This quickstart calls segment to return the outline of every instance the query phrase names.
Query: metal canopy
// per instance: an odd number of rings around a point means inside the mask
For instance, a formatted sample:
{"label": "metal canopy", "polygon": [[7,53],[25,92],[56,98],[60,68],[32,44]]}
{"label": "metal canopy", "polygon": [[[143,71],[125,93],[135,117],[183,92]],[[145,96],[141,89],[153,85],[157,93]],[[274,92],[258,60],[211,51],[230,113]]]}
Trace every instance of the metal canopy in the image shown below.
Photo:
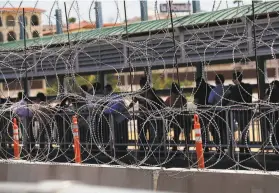
{"label": "metal canopy", "polygon": [[[250,16],[252,15],[252,10],[251,5],[244,5],[246,6],[237,7],[210,12],[200,13],[193,14],[188,16],[178,17],[174,19],[174,27],[183,27],[199,25],[212,23],[240,18]],[[125,34],[125,25],[121,26],[107,27],[100,29],[96,29],[88,31],[82,32],[78,32],[70,34],[70,40],[74,42],[87,41],[98,38],[105,38],[111,36],[120,36]],[[134,34],[154,31],[158,31],[171,28],[169,19],[162,20],[156,20],[140,22],[136,23],[128,24],[128,31],[130,34]],[[48,47],[52,45],[63,45],[68,43],[67,34],[63,34],[59,35],[56,35],[37,38],[27,40],[27,48],[36,47],[40,47],[44,48]],[[273,2],[257,3],[255,6],[255,14],[258,15],[270,13],[279,11],[279,4],[278,0]],[[24,49],[23,41],[14,41],[1,44],[0,51],[18,51]]]}
{"label": "metal canopy", "polygon": [[[28,76],[34,78],[59,75],[73,73],[85,74],[103,71],[125,71],[128,67],[128,54],[132,66],[138,69],[149,66],[156,69],[174,66],[174,57],[172,37],[171,32],[168,31],[170,24],[170,20],[156,20],[130,24],[128,25],[130,36],[128,42],[118,36],[124,35],[124,30],[123,26],[98,29],[77,33],[70,34],[70,40],[77,42],[70,47],[65,45],[68,43],[67,35],[57,35],[27,40],[27,47],[30,48],[37,46],[37,49],[31,49],[27,51],[27,57],[20,51],[16,53],[14,49],[22,49],[23,45],[23,41],[5,43],[0,46],[0,53],[1,69],[0,80],[9,79],[17,79],[23,76],[25,70],[23,67],[26,61],[28,65]],[[198,63],[208,65],[208,64],[226,62],[236,62],[242,59],[253,59],[254,55],[253,31],[251,19],[247,16],[251,16],[251,5],[206,13],[200,13],[189,16],[177,18],[173,21],[176,28],[174,36],[177,43],[177,48],[176,55],[180,66],[191,66]],[[279,26],[278,15],[272,13],[279,11],[279,2],[256,3],[256,14],[261,16],[256,21],[256,33],[258,57],[273,58],[278,54],[279,44]],[[196,26],[193,30],[190,26],[214,23],[213,25]],[[224,22],[220,24],[224,20],[232,20],[230,23]],[[156,33],[142,33],[142,32],[158,31]],[[242,18],[236,21],[236,17]],[[159,29],[163,33],[158,33]],[[215,24],[218,20],[219,24]]]}

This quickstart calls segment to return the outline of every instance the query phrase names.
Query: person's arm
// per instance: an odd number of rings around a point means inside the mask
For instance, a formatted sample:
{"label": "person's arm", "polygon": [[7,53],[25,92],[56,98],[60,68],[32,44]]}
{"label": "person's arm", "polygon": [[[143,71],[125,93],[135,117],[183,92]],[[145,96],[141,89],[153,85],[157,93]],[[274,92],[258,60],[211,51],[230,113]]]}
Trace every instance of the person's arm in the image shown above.
{"label": "person's arm", "polygon": [[215,93],[216,94],[214,90],[211,90],[208,100],[209,105],[210,104],[214,104],[215,97]]}
{"label": "person's arm", "polygon": [[108,105],[104,111],[105,114],[108,114],[115,113],[119,112],[120,107],[120,103],[117,102],[111,105]]}

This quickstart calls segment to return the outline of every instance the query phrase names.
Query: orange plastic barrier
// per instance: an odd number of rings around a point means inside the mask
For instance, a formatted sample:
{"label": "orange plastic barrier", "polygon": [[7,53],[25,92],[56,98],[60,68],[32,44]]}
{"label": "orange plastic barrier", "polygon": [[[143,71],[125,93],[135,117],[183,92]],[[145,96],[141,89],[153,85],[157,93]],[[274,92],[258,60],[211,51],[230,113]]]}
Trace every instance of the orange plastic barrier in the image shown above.
{"label": "orange plastic barrier", "polygon": [[202,144],[202,138],[200,125],[199,120],[199,118],[197,114],[195,114],[194,117],[194,123],[195,135],[195,139],[196,151],[198,163],[198,168],[205,168],[204,159],[203,149]]}
{"label": "orange plastic barrier", "polygon": [[13,118],[13,140],[14,148],[13,146],[14,150],[14,155],[15,159],[20,159],[20,153],[19,138],[19,132],[18,128],[17,119],[15,118]]}
{"label": "orange plastic barrier", "polygon": [[81,163],[81,158],[80,145],[79,132],[78,125],[78,121],[76,116],[73,116],[72,119],[72,130],[74,141],[74,145],[75,161],[77,163]]}

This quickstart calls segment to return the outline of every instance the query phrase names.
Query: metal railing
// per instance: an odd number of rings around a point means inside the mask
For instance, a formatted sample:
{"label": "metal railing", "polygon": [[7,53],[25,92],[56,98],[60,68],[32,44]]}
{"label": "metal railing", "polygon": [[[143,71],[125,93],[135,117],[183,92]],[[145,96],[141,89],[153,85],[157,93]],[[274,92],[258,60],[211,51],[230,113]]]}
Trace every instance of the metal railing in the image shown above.
{"label": "metal railing", "polygon": [[[117,113],[109,114],[104,114],[100,111],[93,112],[82,112],[78,114],[78,121],[80,141],[81,147],[87,151],[106,151],[110,152],[147,151],[165,153],[178,150],[185,151],[189,151],[194,150],[193,115],[198,114],[200,118],[204,150],[206,151],[226,151],[230,155],[236,152],[247,153],[257,152],[260,150],[272,149],[275,153],[279,148],[278,144],[279,136],[279,111],[276,107],[270,108],[261,106],[261,108],[255,107],[250,107],[206,108],[202,109],[198,108],[195,112],[183,111],[171,108],[155,112],[137,112],[132,116]],[[74,113],[70,112],[57,112],[52,114],[38,114],[26,119],[22,119],[18,118],[20,143],[26,149],[42,148],[46,149],[57,148],[65,150],[73,148],[73,137],[71,127],[72,123],[71,120]],[[4,112],[0,118],[0,143],[2,149],[11,148],[13,143],[12,122],[13,114],[9,112]],[[133,117],[136,119],[128,119],[128,117]]]}

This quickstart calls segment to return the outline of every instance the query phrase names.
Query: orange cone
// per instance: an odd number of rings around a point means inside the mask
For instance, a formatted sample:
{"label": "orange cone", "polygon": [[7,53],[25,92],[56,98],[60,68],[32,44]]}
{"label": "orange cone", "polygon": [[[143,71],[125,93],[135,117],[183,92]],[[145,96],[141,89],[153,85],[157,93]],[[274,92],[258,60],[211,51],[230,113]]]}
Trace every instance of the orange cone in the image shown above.
{"label": "orange cone", "polygon": [[13,146],[14,150],[14,155],[15,159],[20,159],[20,153],[19,138],[19,132],[17,123],[17,119],[15,118],[13,118],[13,140],[14,148]]}
{"label": "orange cone", "polygon": [[81,163],[81,159],[80,144],[79,134],[78,123],[77,118],[78,117],[74,116],[72,118],[73,125],[72,123],[72,130],[74,141],[74,146],[75,158],[75,162],[77,163]]}
{"label": "orange cone", "polygon": [[194,123],[195,135],[195,139],[196,151],[198,163],[198,168],[205,168],[204,159],[203,149],[202,144],[202,138],[200,125],[199,120],[199,118],[197,114],[195,114],[194,117]]}

